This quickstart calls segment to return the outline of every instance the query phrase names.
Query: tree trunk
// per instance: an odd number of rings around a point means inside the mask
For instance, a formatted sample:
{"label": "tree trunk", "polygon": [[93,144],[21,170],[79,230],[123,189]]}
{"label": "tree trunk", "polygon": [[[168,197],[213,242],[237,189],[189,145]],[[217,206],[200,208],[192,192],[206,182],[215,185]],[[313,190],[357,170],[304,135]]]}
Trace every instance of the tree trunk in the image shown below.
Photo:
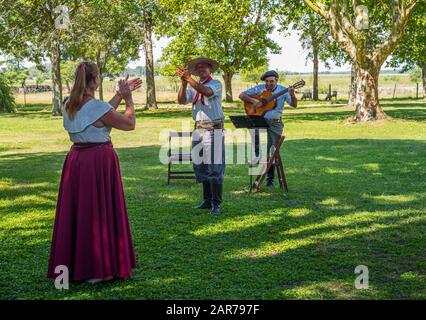
{"label": "tree trunk", "polygon": [[59,40],[56,36],[52,41],[51,56],[50,55],[51,65],[51,73],[53,94],[52,101],[52,116],[58,116],[62,115],[62,86],[60,70],[60,63],[61,59],[60,54],[61,56],[60,49]]}
{"label": "tree trunk", "polygon": [[314,42],[313,45],[313,100],[316,101],[319,99],[318,92],[318,50],[318,46],[317,42]]}
{"label": "tree trunk", "polygon": [[349,93],[349,95],[348,106],[353,107],[355,107],[356,92],[357,86],[356,78],[357,74],[356,63],[352,63],[351,72],[350,95]]}
{"label": "tree trunk", "polygon": [[423,95],[424,99],[426,99],[426,64],[424,64],[422,68],[422,81],[424,94]]}
{"label": "tree trunk", "polygon": [[386,117],[386,115],[383,111],[380,105],[378,95],[378,82],[379,72],[380,68],[376,68],[372,67],[368,68],[363,68],[358,66],[358,70],[356,78],[356,88],[355,105],[356,109],[355,122],[365,122],[378,119],[382,119]]}
{"label": "tree trunk", "polygon": [[[308,6],[315,12],[323,17],[330,28],[330,33],[341,49],[345,51],[354,63],[357,63],[356,96],[355,101],[356,113],[355,120],[359,122],[383,118],[387,117],[381,108],[378,97],[378,79],[380,68],[387,58],[394,50],[403,36],[411,14],[415,8],[419,1],[390,1],[390,10],[393,12],[392,17],[392,27],[388,30],[377,30],[373,28],[363,31],[356,27],[352,22],[352,16],[348,11],[350,1],[331,1],[326,10],[324,4],[318,5],[318,1],[304,0],[304,3]],[[377,46],[372,39],[379,38],[381,34],[388,34]],[[360,1],[352,1],[352,4],[355,8]]]}
{"label": "tree trunk", "polygon": [[[99,96],[99,100],[103,101],[104,100],[103,83],[104,64],[102,64],[101,59],[101,52],[99,49],[96,56],[96,65],[98,66],[99,72],[100,82],[98,90]],[[108,58],[104,57],[105,61]]]}
{"label": "tree trunk", "polygon": [[100,82],[98,90],[99,90],[99,100],[103,101],[104,99],[103,84],[104,79],[103,78],[102,73],[100,73]]}
{"label": "tree trunk", "polygon": [[315,102],[319,99],[318,92],[318,66],[319,64],[318,59],[319,43],[317,37],[317,33],[314,16],[312,12],[310,10],[309,15],[309,27],[312,47],[313,59],[313,87],[312,98]]}
{"label": "tree trunk", "polygon": [[232,79],[234,74],[231,72],[224,72],[223,77],[225,84],[226,97],[225,101],[228,102],[233,102],[232,85]]}
{"label": "tree trunk", "polygon": [[146,105],[148,109],[158,109],[156,98],[155,82],[154,73],[154,59],[153,55],[152,32],[152,14],[149,10],[144,13],[144,45],[146,60]]}

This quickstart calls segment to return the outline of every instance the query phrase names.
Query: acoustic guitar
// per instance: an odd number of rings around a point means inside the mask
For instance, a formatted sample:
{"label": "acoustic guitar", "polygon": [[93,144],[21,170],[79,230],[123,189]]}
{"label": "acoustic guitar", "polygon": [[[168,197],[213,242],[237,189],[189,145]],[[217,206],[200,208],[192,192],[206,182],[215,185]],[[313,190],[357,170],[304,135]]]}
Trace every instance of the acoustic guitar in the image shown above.
{"label": "acoustic guitar", "polygon": [[298,89],[304,86],[306,81],[300,80],[289,87],[281,91],[274,94],[270,91],[264,91],[261,95],[257,96],[250,96],[262,102],[262,106],[256,108],[255,105],[249,102],[244,102],[244,107],[247,115],[251,115],[262,116],[268,111],[274,109],[276,106],[276,99],[281,96],[288,92],[288,88]]}

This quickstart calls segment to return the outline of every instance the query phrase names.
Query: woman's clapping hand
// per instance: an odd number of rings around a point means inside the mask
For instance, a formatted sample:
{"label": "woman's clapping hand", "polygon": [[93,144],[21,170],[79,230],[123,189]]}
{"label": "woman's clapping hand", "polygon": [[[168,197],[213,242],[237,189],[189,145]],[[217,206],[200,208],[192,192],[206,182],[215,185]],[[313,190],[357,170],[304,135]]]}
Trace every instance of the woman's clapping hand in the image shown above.
{"label": "woman's clapping hand", "polygon": [[130,80],[129,81],[129,76],[125,76],[127,77],[124,79],[119,80],[116,87],[116,91],[119,96],[124,99],[131,97],[132,93],[132,91],[134,91],[140,88],[143,82],[141,78],[137,77]]}
{"label": "woman's clapping hand", "polygon": [[126,100],[132,97],[132,92],[129,85],[128,80],[128,75],[125,79],[121,79],[118,81],[117,88],[117,92],[121,98],[125,99]]}
{"label": "woman's clapping hand", "polygon": [[130,89],[132,91],[134,91],[140,88],[143,82],[141,78],[137,77],[127,81]]}

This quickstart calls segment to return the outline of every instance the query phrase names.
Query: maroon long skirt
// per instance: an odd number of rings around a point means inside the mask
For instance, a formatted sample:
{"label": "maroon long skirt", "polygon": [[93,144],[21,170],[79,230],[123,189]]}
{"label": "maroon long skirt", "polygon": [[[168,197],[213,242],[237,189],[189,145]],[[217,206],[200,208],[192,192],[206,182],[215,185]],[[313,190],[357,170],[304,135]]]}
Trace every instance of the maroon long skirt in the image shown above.
{"label": "maroon long skirt", "polygon": [[99,144],[90,143],[74,144],[66,157],[63,168],[59,190],[48,271],[48,278],[56,278],[59,274],[55,272],[55,268],[60,265],[68,267],[70,281],[80,281],[91,278],[104,278],[109,277],[130,278],[132,269],[136,267],[136,261],[128,219],[121,177],[118,157],[111,143]]}

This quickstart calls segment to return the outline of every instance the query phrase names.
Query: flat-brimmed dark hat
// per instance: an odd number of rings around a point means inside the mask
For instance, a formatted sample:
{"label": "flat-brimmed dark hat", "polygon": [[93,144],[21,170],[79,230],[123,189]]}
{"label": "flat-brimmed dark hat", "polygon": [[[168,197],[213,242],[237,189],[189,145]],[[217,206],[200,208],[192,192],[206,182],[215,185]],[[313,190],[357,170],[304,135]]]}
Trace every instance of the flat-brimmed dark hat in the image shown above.
{"label": "flat-brimmed dark hat", "polygon": [[219,63],[216,61],[212,59],[202,56],[199,57],[193,60],[188,63],[188,71],[192,74],[198,76],[198,73],[196,69],[197,65],[198,65],[201,63],[205,63],[211,66],[211,72],[214,73],[219,67]]}
{"label": "flat-brimmed dark hat", "polygon": [[274,70],[271,70],[266,72],[262,75],[261,79],[263,82],[266,78],[271,77],[276,77],[277,79],[279,78],[279,74]]}

